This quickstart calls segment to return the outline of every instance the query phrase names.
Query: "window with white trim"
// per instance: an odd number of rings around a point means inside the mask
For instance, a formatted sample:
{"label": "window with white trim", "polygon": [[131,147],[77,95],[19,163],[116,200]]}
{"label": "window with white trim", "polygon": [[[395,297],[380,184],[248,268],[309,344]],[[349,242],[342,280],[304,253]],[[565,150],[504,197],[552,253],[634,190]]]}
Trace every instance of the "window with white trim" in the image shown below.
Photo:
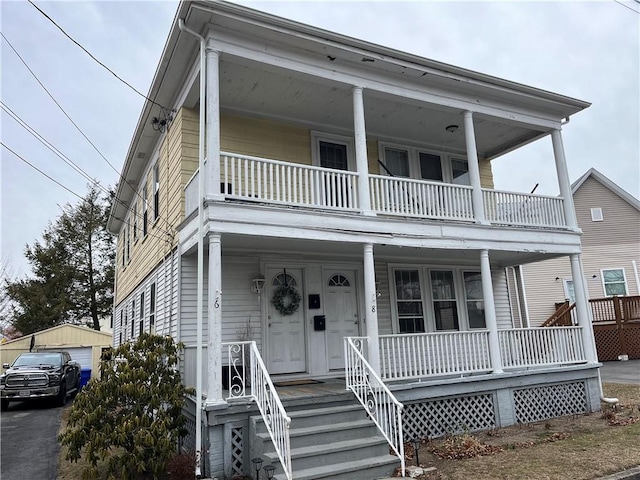
{"label": "window with white trim", "polygon": [[312,149],[312,159],[314,165],[326,168],[349,171],[355,171],[355,150],[353,138],[345,136],[333,134],[311,131]]}
{"label": "window with white trim", "polygon": [[476,271],[465,271],[463,274],[464,287],[466,304],[468,320],[470,329],[478,328],[482,329],[486,328],[485,309],[485,305],[483,295],[482,282],[481,273]]}
{"label": "window with white trim", "polygon": [[467,160],[463,158],[453,157],[451,155],[418,147],[414,147],[381,141],[379,145],[380,158],[382,163],[380,174],[425,180],[430,181],[452,183],[462,185],[470,185]]}
{"label": "window with white trim", "polygon": [[419,270],[406,270],[396,269],[395,274],[396,304],[397,309],[399,333],[420,333],[425,332],[425,327],[422,296],[420,281],[420,274]]}
{"label": "window with white trim", "polygon": [[132,301],[131,308],[131,321],[132,319],[131,326],[131,338],[135,338],[135,321],[136,311],[135,313],[136,307],[135,309],[136,305],[135,297]]}
{"label": "window with white trim", "polygon": [[138,236],[138,200],[134,198],[133,207],[133,236],[134,244],[137,240]]}
{"label": "window with white trim", "polygon": [[606,296],[624,296],[628,293],[625,273],[623,268],[619,268],[617,269],[603,269],[601,270],[603,289]]}
{"label": "window with white trim", "polygon": [[156,296],[156,284],[155,282],[151,284],[150,291],[150,315],[149,319],[150,327],[150,332],[154,334],[155,328],[155,318]]}
{"label": "window with white trim", "polygon": [[592,221],[596,222],[599,221],[603,221],[603,213],[602,208],[599,207],[595,208],[590,208]]}
{"label": "window with white trim", "polygon": [[145,182],[142,188],[142,207],[143,211],[142,218],[142,234],[144,238],[147,235],[148,229],[148,198],[147,194],[148,192],[147,183],[145,177]]}
{"label": "window with white trim", "polygon": [[430,273],[433,307],[436,330],[459,330],[459,323],[453,270],[432,270]]}
{"label": "window with white trim", "polygon": [[154,221],[159,218],[160,214],[159,182],[159,165],[160,164],[156,163],[153,168],[153,187],[154,191],[153,195],[154,215]]}
{"label": "window with white trim", "polygon": [[144,294],[144,290],[140,295],[139,317],[139,335],[143,335],[142,334],[144,330],[144,298],[145,300]]}

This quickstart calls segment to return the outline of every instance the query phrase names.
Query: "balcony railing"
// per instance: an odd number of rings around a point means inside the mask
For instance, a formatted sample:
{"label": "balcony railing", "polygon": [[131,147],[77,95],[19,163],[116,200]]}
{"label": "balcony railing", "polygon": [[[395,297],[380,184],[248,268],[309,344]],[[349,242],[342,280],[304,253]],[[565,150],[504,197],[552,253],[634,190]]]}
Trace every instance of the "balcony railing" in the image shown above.
{"label": "balcony railing", "polygon": [[486,219],[490,222],[496,224],[548,227],[566,227],[563,206],[563,198],[557,197],[517,193],[495,190],[483,189],[483,200]]}
{"label": "balcony railing", "polygon": [[471,187],[378,175],[369,175],[373,211],[384,214],[426,218],[474,221]]}
{"label": "balcony railing", "polygon": [[[361,209],[358,193],[358,173],[248,156],[223,153],[220,160],[221,192],[226,198],[271,204],[343,211],[358,213]],[[476,219],[473,208],[471,187],[444,183],[368,174],[372,210],[379,215],[383,215],[471,222]],[[562,198],[558,197],[516,193],[486,189],[482,189],[485,219],[494,225],[512,225],[533,227],[566,228]],[[189,215],[198,207],[198,173],[196,172],[185,187],[185,215]]]}

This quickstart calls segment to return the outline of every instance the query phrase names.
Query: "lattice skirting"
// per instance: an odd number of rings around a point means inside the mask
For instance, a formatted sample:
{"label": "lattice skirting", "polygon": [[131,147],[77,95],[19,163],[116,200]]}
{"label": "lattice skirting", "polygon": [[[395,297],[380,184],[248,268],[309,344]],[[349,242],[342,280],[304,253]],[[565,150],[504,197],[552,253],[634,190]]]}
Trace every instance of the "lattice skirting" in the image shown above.
{"label": "lattice skirting", "polygon": [[403,411],[403,433],[405,439],[418,438],[434,438],[449,434],[454,434],[466,431],[479,431],[494,428],[496,424],[493,393],[468,396],[434,400],[418,403],[405,404]]}
{"label": "lattice skirting", "polygon": [[186,436],[181,439],[180,447],[183,452],[195,452],[196,448],[195,449],[196,426],[195,419],[189,415],[185,415],[186,420],[185,427],[187,431]]}
{"label": "lattice skirting", "polygon": [[588,410],[586,386],[584,381],[526,388],[513,391],[513,399],[516,423],[531,423],[559,416],[584,413]]}
{"label": "lattice skirting", "polygon": [[624,325],[624,333],[626,341],[626,345],[627,353],[630,359],[640,359],[640,323],[635,322],[633,323],[630,322]]}
{"label": "lattice skirting", "polygon": [[598,357],[599,361],[613,361],[618,359],[618,355],[622,354],[621,350],[618,330],[616,324],[611,325],[594,325],[594,334],[597,350]]}
{"label": "lattice skirting", "polygon": [[230,430],[231,438],[231,463],[230,468],[232,477],[236,476],[242,477],[244,473],[243,462],[244,464],[244,446],[243,427],[235,427]]}

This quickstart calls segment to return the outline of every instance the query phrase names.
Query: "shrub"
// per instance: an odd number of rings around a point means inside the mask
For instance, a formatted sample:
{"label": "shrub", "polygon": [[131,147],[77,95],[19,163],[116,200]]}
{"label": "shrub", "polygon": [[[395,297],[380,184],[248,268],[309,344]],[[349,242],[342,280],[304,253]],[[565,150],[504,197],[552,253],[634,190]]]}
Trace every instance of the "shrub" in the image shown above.
{"label": "shrub", "polygon": [[179,352],[182,346],[174,343],[172,338],[142,333],[135,343],[127,343],[107,353],[103,358],[100,369],[101,379],[91,381],[77,396],[71,409],[67,428],[58,438],[67,449],[66,460],[75,461],[83,457],[90,466],[83,472],[83,478],[98,478],[98,462],[102,463],[102,473],[108,477],[128,480],[146,476],[157,478],[165,472],[169,459],[175,455],[179,439],[187,433],[184,427],[185,420],[181,413],[185,394],[193,392],[182,385],[177,365]]}

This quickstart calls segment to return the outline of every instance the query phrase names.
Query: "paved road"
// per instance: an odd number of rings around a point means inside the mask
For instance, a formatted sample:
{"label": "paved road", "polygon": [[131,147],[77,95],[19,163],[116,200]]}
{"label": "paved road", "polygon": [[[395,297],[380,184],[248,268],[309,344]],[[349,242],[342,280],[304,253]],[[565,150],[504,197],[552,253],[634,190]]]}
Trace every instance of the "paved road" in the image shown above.
{"label": "paved road", "polygon": [[10,480],[56,480],[57,470],[59,447],[57,440],[57,435],[60,425],[62,407],[52,407],[51,402],[40,401],[31,403],[19,402],[10,402],[9,409],[0,415],[1,449],[0,478]]}
{"label": "paved road", "polygon": [[601,369],[601,378],[603,382],[612,383],[640,384],[640,360],[631,360],[627,361],[619,361],[603,362],[603,366]]}

